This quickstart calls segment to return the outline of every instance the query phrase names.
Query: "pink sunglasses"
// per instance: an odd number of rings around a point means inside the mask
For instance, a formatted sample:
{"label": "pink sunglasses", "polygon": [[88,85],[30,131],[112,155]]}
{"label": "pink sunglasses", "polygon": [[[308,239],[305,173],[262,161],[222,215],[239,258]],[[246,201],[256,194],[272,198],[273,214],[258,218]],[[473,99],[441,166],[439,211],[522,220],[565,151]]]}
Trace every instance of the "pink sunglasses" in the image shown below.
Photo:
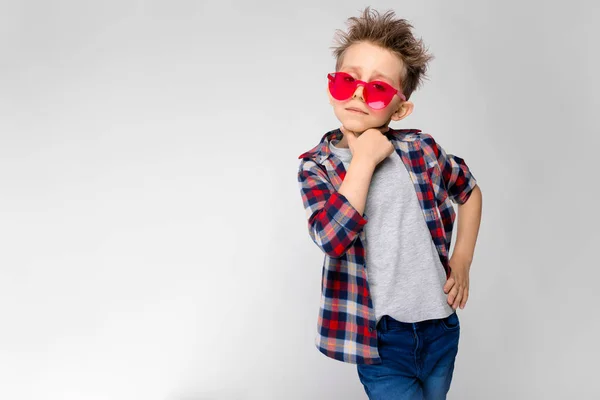
{"label": "pink sunglasses", "polygon": [[396,93],[403,101],[407,101],[405,97],[401,92],[385,82],[381,81],[376,81],[366,82],[354,79],[349,73],[339,72],[328,73],[329,85],[329,90],[333,98],[340,101],[349,99],[354,93],[359,84],[363,86],[364,100],[369,107],[375,110],[380,110],[386,107],[392,100]]}

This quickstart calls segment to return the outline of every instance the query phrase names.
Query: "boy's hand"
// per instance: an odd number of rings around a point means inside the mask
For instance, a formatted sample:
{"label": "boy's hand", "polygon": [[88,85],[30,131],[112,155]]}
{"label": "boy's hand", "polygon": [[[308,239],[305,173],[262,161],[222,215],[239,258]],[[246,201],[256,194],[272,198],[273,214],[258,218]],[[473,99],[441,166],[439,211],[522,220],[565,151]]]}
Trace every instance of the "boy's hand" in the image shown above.
{"label": "boy's hand", "polygon": [[372,163],[374,167],[376,166],[394,152],[395,148],[390,139],[387,138],[383,133],[389,131],[389,127],[369,128],[359,135],[355,132],[350,131],[342,126],[341,129],[347,139],[347,142],[353,157],[365,159]]}
{"label": "boy's hand", "polygon": [[448,304],[450,304],[455,311],[459,305],[462,310],[465,306],[468,299],[469,291],[469,283],[470,261],[453,254],[449,261],[451,269],[451,274],[443,288],[444,292],[448,294]]}

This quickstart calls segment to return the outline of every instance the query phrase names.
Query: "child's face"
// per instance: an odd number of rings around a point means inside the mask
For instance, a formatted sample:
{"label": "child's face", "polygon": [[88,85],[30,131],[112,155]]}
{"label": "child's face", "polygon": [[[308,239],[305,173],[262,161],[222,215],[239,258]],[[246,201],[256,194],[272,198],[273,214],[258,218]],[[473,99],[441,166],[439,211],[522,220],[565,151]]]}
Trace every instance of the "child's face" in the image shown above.
{"label": "child's face", "polygon": [[[333,98],[327,88],[330,103],[333,107],[336,116],[345,128],[351,131],[361,133],[368,129],[387,125],[392,120],[396,121],[404,118],[412,112],[413,106],[412,102],[403,100],[396,94],[388,106],[380,110],[374,110],[368,107],[364,100],[363,93],[363,87],[358,85],[353,96],[346,100],[340,101]],[[355,43],[348,48],[343,58],[343,62],[339,70],[350,74],[354,78],[368,82],[374,80],[381,80],[401,91],[400,79],[402,68],[402,61],[394,54],[380,47],[367,42]],[[366,113],[360,113],[350,111],[346,108],[358,108]]]}

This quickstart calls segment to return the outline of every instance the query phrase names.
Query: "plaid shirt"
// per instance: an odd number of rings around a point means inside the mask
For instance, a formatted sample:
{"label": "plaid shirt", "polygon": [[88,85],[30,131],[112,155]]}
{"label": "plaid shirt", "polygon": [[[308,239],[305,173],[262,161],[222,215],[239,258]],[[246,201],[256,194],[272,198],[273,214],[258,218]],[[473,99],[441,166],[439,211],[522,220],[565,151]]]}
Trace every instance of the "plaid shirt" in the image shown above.
{"label": "plaid shirt", "polygon": [[[381,364],[377,344],[376,320],[367,277],[366,254],[366,236],[363,227],[369,220],[366,214],[361,215],[338,190],[344,179],[346,172],[341,160],[330,152],[329,143],[344,136],[339,128],[325,134],[318,145],[299,156],[301,160],[297,176],[308,223],[308,232],[313,241],[325,254],[322,271],[320,307],[315,342],[317,349],[327,356],[340,361],[358,364]],[[477,182],[462,158],[447,153],[431,136],[416,129],[391,129],[384,134],[390,139],[403,162],[413,183],[427,225],[448,278],[451,274],[448,259],[454,220],[456,215],[451,202],[462,204],[466,202]]]}

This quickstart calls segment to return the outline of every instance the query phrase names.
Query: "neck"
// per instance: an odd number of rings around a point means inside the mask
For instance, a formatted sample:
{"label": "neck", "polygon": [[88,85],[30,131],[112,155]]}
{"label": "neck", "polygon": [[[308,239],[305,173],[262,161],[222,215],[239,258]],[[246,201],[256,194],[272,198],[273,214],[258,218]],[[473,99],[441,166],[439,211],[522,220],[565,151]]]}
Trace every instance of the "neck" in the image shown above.
{"label": "neck", "polygon": [[[343,133],[343,136],[340,140],[336,145],[336,147],[341,148],[349,148],[348,144],[347,143],[346,133]],[[383,133],[387,133],[390,129],[388,125],[387,127],[387,123],[386,123],[381,126],[373,128],[371,129],[376,129],[381,131]],[[359,137],[363,132],[355,132],[356,136]]]}
{"label": "neck", "polygon": [[346,137],[344,136],[335,146],[339,148],[348,148]]}

